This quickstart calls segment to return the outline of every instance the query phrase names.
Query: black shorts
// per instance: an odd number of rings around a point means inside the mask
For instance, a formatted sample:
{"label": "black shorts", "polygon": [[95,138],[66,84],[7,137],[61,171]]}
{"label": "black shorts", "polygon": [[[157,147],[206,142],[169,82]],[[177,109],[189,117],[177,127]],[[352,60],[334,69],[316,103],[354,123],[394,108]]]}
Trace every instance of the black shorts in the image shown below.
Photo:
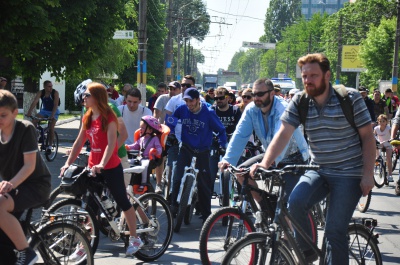
{"label": "black shorts", "polygon": [[45,181],[41,182],[25,182],[20,185],[15,189],[8,193],[12,197],[14,201],[14,212],[21,212],[27,209],[41,206],[44,203],[48,200],[51,190],[51,186],[48,182]]}

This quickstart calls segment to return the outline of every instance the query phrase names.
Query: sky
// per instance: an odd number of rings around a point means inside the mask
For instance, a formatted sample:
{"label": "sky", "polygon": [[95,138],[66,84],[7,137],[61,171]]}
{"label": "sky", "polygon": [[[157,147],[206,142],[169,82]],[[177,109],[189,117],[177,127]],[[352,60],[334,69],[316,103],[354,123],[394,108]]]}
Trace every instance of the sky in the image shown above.
{"label": "sky", "polygon": [[203,0],[207,7],[207,11],[209,14],[212,22],[221,22],[226,24],[211,23],[209,32],[202,43],[192,38],[191,43],[195,49],[200,49],[205,58],[205,64],[198,64],[199,73],[216,73],[219,68],[227,69],[234,54],[242,49],[244,50],[248,48],[242,48],[242,41],[257,42],[264,32],[264,23],[266,11],[269,5],[269,0]]}

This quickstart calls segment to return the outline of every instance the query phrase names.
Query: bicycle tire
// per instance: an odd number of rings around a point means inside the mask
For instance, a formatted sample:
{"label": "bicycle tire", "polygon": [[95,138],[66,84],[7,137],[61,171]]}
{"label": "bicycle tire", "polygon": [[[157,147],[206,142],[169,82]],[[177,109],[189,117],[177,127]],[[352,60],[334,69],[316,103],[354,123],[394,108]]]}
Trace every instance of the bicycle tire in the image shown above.
{"label": "bicycle tire", "polygon": [[[143,212],[147,213],[148,217],[154,221],[158,225],[157,229],[152,232],[138,234],[141,238],[145,245],[136,252],[135,255],[137,258],[143,261],[148,262],[156,260],[163,255],[168,248],[172,238],[173,232],[172,230],[173,226],[173,220],[171,212],[168,204],[166,200],[161,195],[153,193],[146,193],[138,198],[142,205],[143,205],[147,208],[142,208]],[[156,240],[154,243],[154,238]],[[139,221],[136,222],[139,224]]]}
{"label": "bicycle tire", "polygon": [[164,197],[167,201],[168,200],[170,192],[171,184],[171,177],[170,166],[166,165],[164,170],[163,173],[162,177],[163,183],[163,191]]}
{"label": "bicycle tire", "polygon": [[[241,209],[232,207],[225,207],[219,209],[210,215],[205,222],[201,230],[199,240],[200,259],[202,264],[220,264],[227,249],[239,239],[248,233],[257,231],[253,222],[249,216],[241,211]],[[243,227],[239,227],[239,220],[243,220]],[[229,221],[224,225],[223,219],[226,217]],[[230,219],[232,225],[227,226]],[[234,236],[226,238],[229,234]],[[242,229],[240,234],[237,230]]]}
{"label": "bicycle tire", "polygon": [[[71,264],[78,265],[82,264],[93,265],[94,261],[93,257],[94,255],[87,236],[84,231],[74,224],[60,222],[62,223],[51,223],[39,229],[36,234],[33,235],[30,241],[30,245],[37,254],[39,258],[38,262],[35,264],[58,264],[57,261],[61,264]],[[86,254],[76,260],[71,260],[74,252],[83,250]]]}
{"label": "bicycle tire", "polygon": [[398,152],[394,147],[392,155],[392,171],[396,171],[395,170],[399,156]]}
{"label": "bicycle tire", "polygon": [[384,169],[383,162],[380,158],[375,164],[374,171],[374,178],[375,186],[378,188],[382,188],[385,183],[385,174]]}
{"label": "bicycle tire", "polygon": [[191,204],[186,209],[186,213],[184,217],[184,224],[186,225],[190,225],[191,221],[195,211],[196,205],[198,201],[198,193],[197,189],[193,192]]}
{"label": "bicycle tire", "polygon": [[48,200],[44,206],[43,207],[44,210],[46,210],[52,205],[55,200],[59,195],[64,193],[64,188],[62,186],[58,186],[51,192]]}
{"label": "bicycle tire", "polygon": [[271,257],[271,248],[270,244],[271,240],[270,235],[264,233],[256,232],[248,234],[244,237],[235,243],[227,252],[221,264],[225,265],[230,264],[242,265],[265,264],[275,264],[296,265],[296,262],[291,252],[285,245],[278,241],[275,244],[276,251],[274,261],[270,261]]}
{"label": "bicycle tire", "polygon": [[[382,259],[380,251],[375,238],[370,238],[368,242],[368,238],[370,237],[370,231],[364,226],[360,224],[353,224],[348,226],[349,257],[349,265],[356,264],[371,264],[382,265]],[[368,263],[361,263],[361,256],[367,260],[368,260]]]}
{"label": "bicycle tire", "polygon": [[186,213],[186,209],[188,205],[188,202],[191,190],[194,180],[193,176],[187,175],[186,180],[184,184],[180,201],[178,209],[178,212],[176,217],[175,220],[174,232],[179,232],[182,224],[182,222]]}
{"label": "bicycle tire", "polygon": [[[54,131],[53,143],[51,147],[51,152],[52,153],[48,154],[46,149],[45,151],[45,156],[47,161],[52,162],[56,157],[58,152],[59,142],[58,135],[56,131]],[[48,139],[49,130],[46,135],[46,146],[50,146],[48,144]]]}
{"label": "bicycle tire", "polygon": [[372,194],[372,189],[368,194],[367,196],[362,196],[359,201],[357,205],[357,208],[359,212],[364,213],[368,210],[371,200]]}
{"label": "bicycle tire", "polygon": [[229,205],[230,197],[230,189],[229,185],[230,181],[230,173],[228,170],[224,170],[224,172],[219,176],[221,176],[222,186],[222,207],[226,207],[231,205]]}
{"label": "bicycle tire", "polygon": [[[90,244],[92,247],[94,253],[96,252],[99,242],[99,225],[98,221],[97,216],[92,209],[88,205],[85,209],[81,209],[82,201],[78,199],[65,199],[57,202],[48,208],[48,212],[53,213],[61,212],[64,213],[69,213],[72,211],[77,212],[78,209],[86,211],[88,214],[85,224],[81,225],[85,227],[85,229],[89,231],[91,236]],[[76,222],[76,220],[72,220]],[[73,218],[74,216],[70,217]]]}

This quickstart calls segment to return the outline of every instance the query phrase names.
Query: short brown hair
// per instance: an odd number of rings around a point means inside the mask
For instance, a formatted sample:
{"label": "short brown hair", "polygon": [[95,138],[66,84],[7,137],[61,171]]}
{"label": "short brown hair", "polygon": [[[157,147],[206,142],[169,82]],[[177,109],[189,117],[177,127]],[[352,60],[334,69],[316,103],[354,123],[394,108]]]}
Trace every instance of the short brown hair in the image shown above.
{"label": "short brown hair", "polygon": [[2,107],[10,109],[12,111],[13,111],[18,108],[18,105],[16,97],[9,91],[7,90],[0,90],[0,107]]}
{"label": "short brown hair", "polygon": [[274,90],[274,86],[273,82],[269,79],[265,78],[260,78],[262,79],[258,79],[254,82],[253,87],[256,85],[264,84],[267,88],[269,90]]}
{"label": "short brown hair", "polygon": [[194,86],[195,84],[195,78],[191,75],[185,75],[184,78],[187,79],[191,80],[193,83]]}
{"label": "short brown hair", "polygon": [[328,59],[324,54],[320,53],[316,53],[312,54],[309,54],[305,56],[299,58],[297,63],[299,66],[301,70],[303,66],[308,63],[318,63],[323,73],[325,73],[328,71],[330,71],[330,63]]}
{"label": "short brown hair", "polygon": [[216,94],[223,94],[224,96],[228,95],[229,91],[224,87],[223,86],[219,86],[215,91]]}

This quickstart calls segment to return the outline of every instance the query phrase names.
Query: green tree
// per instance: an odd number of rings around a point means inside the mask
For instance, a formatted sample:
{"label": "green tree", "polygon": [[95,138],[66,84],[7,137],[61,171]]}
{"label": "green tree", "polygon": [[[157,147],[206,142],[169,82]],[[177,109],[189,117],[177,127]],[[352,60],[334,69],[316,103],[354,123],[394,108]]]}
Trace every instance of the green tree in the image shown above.
{"label": "green tree", "polygon": [[[189,2],[184,0],[174,0],[173,3],[173,13],[172,20],[176,22],[172,25],[172,31],[175,36],[175,41],[183,41],[183,37],[192,37],[200,41],[202,41],[209,31],[210,17],[202,0],[194,0]],[[176,36],[175,34],[178,30],[178,23],[180,27],[180,36]]]}
{"label": "green tree", "polygon": [[[372,25],[379,25],[382,18],[391,18],[397,15],[396,1],[376,0],[359,0],[350,4],[346,3],[344,7],[329,17],[324,26],[324,32],[322,36],[322,40],[324,43],[324,50],[331,63],[332,74],[332,78],[336,80],[336,72],[338,48],[338,35],[340,22],[340,18],[342,18],[342,45],[359,45],[363,39],[365,39],[369,30]],[[343,73],[341,75],[340,82],[349,86],[355,87],[356,73]]]}
{"label": "green tree", "polygon": [[228,67],[228,71],[237,72],[239,71],[239,61],[241,57],[245,56],[245,53],[242,49],[241,51],[235,53],[231,60],[231,61]]}
{"label": "green tree", "polygon": [[85,1],[71,0],[61,0],[57,1],[45,0],[28,1],[17,0],[13,1],[1,1],[2,19],[2,25],[0,32],[4,35],[11,36],[4,41],[0,45],[4,57],[9,58],[12,62],[14,73],[23,75],[26,90],[34,92],[38,89],[37,82],[43,72],[49,70],[57,77],[72,76],[84,72],[91,67],[104,52],[116,29],[125,27],[122,18],[124,4],[122,0],[109,1],[105,0],[89,0]]}
{"label": "green tree", "polygon": [[264,24],[265,32],[265,39],[267,42],[271,42],[275,43],[281,40],[282,36],[281,34],[284,29],[300,19],[301,17],[301,0],[271,0],[269,7],[267,10],[266,17]]}
{"label": "green tree", "polygon": [[390,19],[382,19],[381,23],[377,26],[371,26],[366,39],[362,39],[359,55],[364,67],[369,70],[361,74],[361,77],[363,84],[371,88],[375,88],[378,84],[378,80],[390,80],[392,75],[392,71],[394,47],[396,32],[396,18]]}

